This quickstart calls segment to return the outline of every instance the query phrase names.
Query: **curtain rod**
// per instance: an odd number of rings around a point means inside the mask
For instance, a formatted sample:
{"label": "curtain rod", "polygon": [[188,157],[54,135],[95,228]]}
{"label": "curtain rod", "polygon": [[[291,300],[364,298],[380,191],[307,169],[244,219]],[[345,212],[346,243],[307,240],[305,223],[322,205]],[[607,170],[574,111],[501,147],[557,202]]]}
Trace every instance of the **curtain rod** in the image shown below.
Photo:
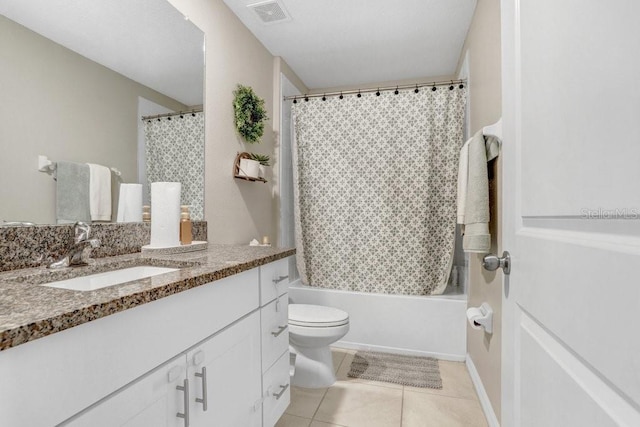
{"label": "curtain rod", "polygon": [[198,113],[203,111],[203,108],[197,108],[193,109],[170,113],[166,113],[162,114],[146,116],[142,116],[141,121],[148,120],[158,119],[166,117],[181,116],[185,114],[193,114]]}
{"label": "curtain rod", "polygon": [[455,80],[438,81],[421,83],[381,87],[347,90],[313,94],[309,94],[290,96],[283,96],[284,101],[289,100],[305,99],[332,96],[338,96],[367,93],[374,93],[379,94],[380,92],[405,90],[410,89],[414,90],[427,87],[435,88],[441,86],[445,86],[449,85],[451,90],[454,85],[462,85],[466,84],[466,79],[457,79]]}

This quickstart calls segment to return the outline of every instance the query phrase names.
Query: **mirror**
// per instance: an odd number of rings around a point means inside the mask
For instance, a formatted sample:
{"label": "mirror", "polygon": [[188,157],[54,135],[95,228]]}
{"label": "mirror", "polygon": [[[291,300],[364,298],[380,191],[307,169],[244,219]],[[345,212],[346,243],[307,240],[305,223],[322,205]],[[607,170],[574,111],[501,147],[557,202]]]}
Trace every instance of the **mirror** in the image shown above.
{"label": "mirror", "polygon": [[0,3],[0,94],[0,223],[20,221],[47,224],[56,223],[56,183],[52,175],[38,171],[38,155],[45,155],[53,162],[61,161],[98,164],[119,170],[122,183],[136,183],[145,178],[144,123],[141,116],[203,108],[204,34],[165,0],[7,0]]}

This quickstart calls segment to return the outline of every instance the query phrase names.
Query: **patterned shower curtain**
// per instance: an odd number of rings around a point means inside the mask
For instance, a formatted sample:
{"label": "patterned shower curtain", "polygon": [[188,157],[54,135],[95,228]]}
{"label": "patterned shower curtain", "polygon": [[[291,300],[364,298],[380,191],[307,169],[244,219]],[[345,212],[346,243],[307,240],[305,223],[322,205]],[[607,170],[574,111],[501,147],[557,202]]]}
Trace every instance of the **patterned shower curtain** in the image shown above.
{"label": "patterned shower curtain", "polygon": [[[191,220],[200,220],[204,219],[204,117],[202,111],[193,116],[189,113],[180,118],[180,116],[173,116],[171,120],[164,119],[145,121],[145,138],[146,170],[148,183],[157,182],[181,182],[181,204],[190,206]],[[146,187],[150,189],[150,184]]]}
{"label": "patterned shower curtain", "polygon": [[434,92],[429,87],[418,91],[383,92],[378,96],[372,93],[358,96],[315,98],[293,104],[294,199],[297,264],[303,283],[313,286],[344,290],[393,294],[425,295],[442,293],[448,279],[453,257],[456,215],[456,187],[459,152],[463,142],[463,121],[467,89],[456,87],[452,90],[441,86]]}

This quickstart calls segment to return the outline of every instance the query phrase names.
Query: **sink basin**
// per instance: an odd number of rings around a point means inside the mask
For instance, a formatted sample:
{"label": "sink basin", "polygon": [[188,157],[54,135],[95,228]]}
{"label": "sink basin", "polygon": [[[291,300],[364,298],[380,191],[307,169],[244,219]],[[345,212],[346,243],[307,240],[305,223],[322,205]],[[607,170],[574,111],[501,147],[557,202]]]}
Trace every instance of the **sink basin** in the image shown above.
{"label": "sink basin", "polygon": [[73,267],[58,269],[42,269],[30,274],[22,274],[4,279],[10,281],[80,291],[90,291],[172,272],[187,268],[196,267],[201,264],[196,261],[168,260],[149,258],[135,258],[135,259],[94,262],[87,266]]}
{"label": "sink basin", "polygon": [[136,266],[118,270],[65,279],[59,281],[42,284],[43,286],[80,291],[92,291],[106,287],[151,277],[169,272],[178,271],[178,269],[174,268],[151,266]]}

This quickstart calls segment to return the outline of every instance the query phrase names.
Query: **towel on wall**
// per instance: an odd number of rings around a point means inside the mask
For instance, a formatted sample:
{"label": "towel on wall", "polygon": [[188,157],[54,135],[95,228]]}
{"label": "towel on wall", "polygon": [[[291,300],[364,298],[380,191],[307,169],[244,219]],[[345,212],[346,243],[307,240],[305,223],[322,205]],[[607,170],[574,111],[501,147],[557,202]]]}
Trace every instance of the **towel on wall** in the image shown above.
{"label": "towel on wall", "polygon": [[112,212],[111,199],[111,172],[109,168],[100,165],[88,163],[89,171],[89,197],[90,215],[92,221],[110,221]]}
{"label": "towel on wall", "polygon": [[90,172],[89,165],[70,162],[58,161],[56,168],[56,218],[58,224],[69,223],[73,223],[77,221],[90,222],[89,189]]}
{"label": "towel on wall", "polygon": [[498,156],[499,152],[499,140],[493,136],[485,137],[480,129],[470,140],[466,142],[461,150],[459,163],[458,186],[458,199],[457,222],[464,225],[463,248],[464,252],[486,253],[490,252],[491,242],[489,227],[489,188],[487,162]]}

